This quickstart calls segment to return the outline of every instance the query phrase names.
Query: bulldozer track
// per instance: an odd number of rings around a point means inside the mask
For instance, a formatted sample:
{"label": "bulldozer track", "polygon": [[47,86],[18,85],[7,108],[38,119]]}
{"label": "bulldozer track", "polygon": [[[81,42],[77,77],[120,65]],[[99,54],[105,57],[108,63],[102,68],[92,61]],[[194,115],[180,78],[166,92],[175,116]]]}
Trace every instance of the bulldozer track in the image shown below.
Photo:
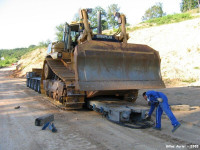
{"label": "bulldozer track", "polygon": [[57,59],[56,60],[51,58],[47,58],[45,59],[47,63],[54,73],[65,82],[71,81],[75,81],[75,74],[66,67],[65,66],[61,60]]}
{"label": "bulldozer track", "polygon": [[[68,107],[57,101],[52,98],[48,97],[44,97],[44,99],[48,101],[57,108],[61,110],[67,111],[72,110],[78,110],[76,108],[72,108]],[[81,109],[83,104],[81,103],[76,105],[80,105],[76,107],[80,109]]]}
{"label": "bulldozer track", "polygon": [[[65,62],[61,62],[63,61],[59,59],[46,58],[44,63],[44,67],[46,63],[52,71],[51,73],[52,75],[50,79],[45,79],[45,71],[43,70],[40,83],[41,89],[41,93],[47,96],[49,101],[55,105],[57,107],[64,110],[77,109],[81,109],[84,103],[84,98],[85,94],[82,92],[75,90],[75,86],[73,85],[75,80],[75,74],[66,66]],[[49,90],[45,90],[44,83],[45,80],[49,81],[51,80],[52,82],[50,83],[59,82],[60,84],[60,80],[64,85],[62,93],[60,90],[60,97],[65,97],[64,99],[60,101],[58,95],[57,94],[58,89],[54,89],[53,91],[50,87],[50,92]],[[66,91],[66,93],[69,89],[70,91],[66,96],[63,92]],[[56,75],[57,77],[53,76]],[[58,79],[59,77],[59,81]]]}

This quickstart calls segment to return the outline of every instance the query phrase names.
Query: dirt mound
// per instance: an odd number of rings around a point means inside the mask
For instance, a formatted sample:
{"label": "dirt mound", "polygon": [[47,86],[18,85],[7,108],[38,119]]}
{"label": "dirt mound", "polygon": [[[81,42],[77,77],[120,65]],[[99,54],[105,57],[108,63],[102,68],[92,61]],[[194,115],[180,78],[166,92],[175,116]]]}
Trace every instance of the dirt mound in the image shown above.
{"label": "dirt mound", "polygon": [[37,49],[29,53],[28,53],[21,58],[18,62],[18,64],[15,71],[14,71],[12,76],[17,77],[25,77],[27,71],[28,72],[32,71],[32,68],[41,68],[43,67],[43,63],[46,55],[46,48],[41,48]]}
{"label": "dirt mound", "polygon": [[154,27],[137,30],[131,33],[130,32],[130,36],[129,43],[145,44],[150,46],[159,52],[162,60],[161,63],[161,71],[163,78],[166,83],[175,84],[184,84],[186,85],[200,80],[200,41],[199,43],[200,35],[200,18],[194,19],[178,23],[171,24]]}

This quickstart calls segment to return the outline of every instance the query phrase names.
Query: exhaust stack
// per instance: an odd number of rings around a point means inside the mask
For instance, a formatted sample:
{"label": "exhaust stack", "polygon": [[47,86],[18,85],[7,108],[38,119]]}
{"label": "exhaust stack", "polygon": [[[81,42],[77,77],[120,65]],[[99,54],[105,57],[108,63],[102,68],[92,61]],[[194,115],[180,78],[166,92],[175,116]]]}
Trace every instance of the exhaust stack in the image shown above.
{"label": "exhaust stack", "polygon": [[101,11],[98,11],[97,14],[97,25],[98,23],[97,28],[97,34],[102,34],[101,23]]}

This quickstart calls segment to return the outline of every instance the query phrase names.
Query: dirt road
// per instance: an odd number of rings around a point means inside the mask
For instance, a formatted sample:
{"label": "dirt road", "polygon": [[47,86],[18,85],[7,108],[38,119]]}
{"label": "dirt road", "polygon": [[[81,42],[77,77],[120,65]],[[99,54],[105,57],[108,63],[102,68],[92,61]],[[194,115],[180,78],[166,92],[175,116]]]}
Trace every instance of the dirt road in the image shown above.
{"label": "dirt road", "polygon": [[[191,105],[191,111],[173,111],[182,124],[181,128],[179,129],[173,134],[171,132],[172,127],[169,120],[164,115],[162,122],[162,131],[156,131],[151,128],[147,129],[131,129],[119,126],[108,121],[96,112],[86,110],[74,111],[64,111],[59,109],[49,102],[45,96],[39,95],[32,90],[27,88],[25,85],[25,79],[8,78],[8,69],[0,69],[0,150],[60,150],[94,150],[123,150],[166,149],[174,146],[176,147],[172,149],[180,149],[175,146],[183,146],[186,150],[186,144],[200,144],[200,102],[200,88],[189,88],[185,87],[181,88],[168,88],[163,90],[169,97],[170,103],[175,104],[187,104]],[[53,133],[48,130],[41,130],[41,127],[35,126],[34,122],[36,118],[42,115],[48,114],[52,112],[55,116],[55,125],[58,130],[58,133]],[[140,96],[137,101],[138,104],[146,105]],[[17,106],[21,106],[21,109],[13,109]]]}

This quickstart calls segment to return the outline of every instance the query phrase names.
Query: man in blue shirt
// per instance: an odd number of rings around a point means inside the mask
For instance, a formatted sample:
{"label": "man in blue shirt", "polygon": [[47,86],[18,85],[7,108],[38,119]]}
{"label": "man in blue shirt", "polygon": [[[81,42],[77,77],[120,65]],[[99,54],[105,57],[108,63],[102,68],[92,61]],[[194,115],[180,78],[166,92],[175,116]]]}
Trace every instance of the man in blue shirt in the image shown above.
{"label": "man in blue shirt", "polygon": [[144,92],[143,95],[144,99],[151,103],[151,107],[147,116],[147,118],[150,118],[155,108],[156,107],[157,107],[156,112],[156,127],[155,125],[154,129],[159,130],[161,130],[161,118],[163,111],[164,111],[169,118],[173,127],[173,128],[172,132],[176,132],[174,131],[179,128],[181,125],[177,120],[171,110],[168,103],[168,99],[166,95],[161,92],[153,91],[146,91],[148,92]]}

